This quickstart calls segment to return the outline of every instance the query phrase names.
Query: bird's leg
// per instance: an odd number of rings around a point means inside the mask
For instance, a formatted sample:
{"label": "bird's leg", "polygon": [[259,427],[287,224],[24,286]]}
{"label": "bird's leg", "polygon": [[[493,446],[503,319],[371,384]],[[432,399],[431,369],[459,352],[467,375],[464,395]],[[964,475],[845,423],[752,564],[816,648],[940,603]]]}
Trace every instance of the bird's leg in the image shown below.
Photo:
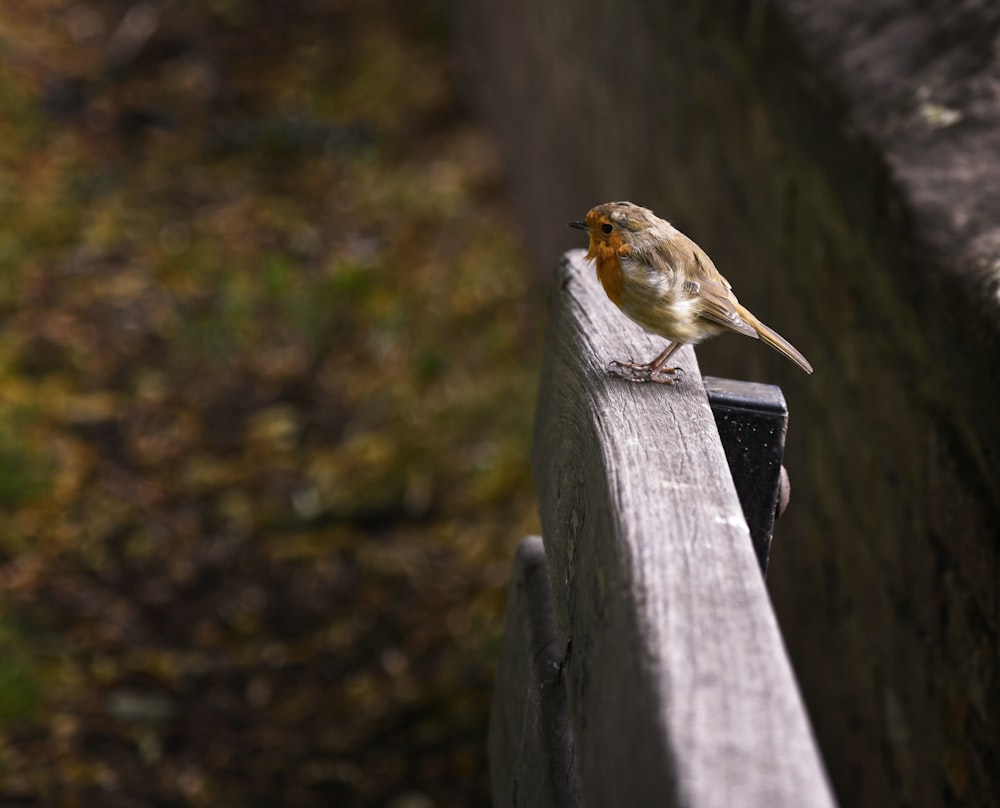
{"label": "bird's leg", "polygon": [[678,373],[683,372],[681,368],[675,367],[664,367],[671,356],[680,348],[682,343],[672,341],[658,356],[648,363],[639,363],[616,361],[610,363],[609,370],[612,374],[626,380],[637,383],[653,382],[663,384],[675,384],[677,380],[673,377]]}

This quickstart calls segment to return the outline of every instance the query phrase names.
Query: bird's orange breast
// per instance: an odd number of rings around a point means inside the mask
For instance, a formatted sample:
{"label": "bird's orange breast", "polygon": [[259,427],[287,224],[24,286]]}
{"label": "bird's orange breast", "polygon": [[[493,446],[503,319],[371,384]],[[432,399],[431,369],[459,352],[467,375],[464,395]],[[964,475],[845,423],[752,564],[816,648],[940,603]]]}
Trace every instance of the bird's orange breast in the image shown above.
{"label": "bird's orange breast", "polygon": [[620,305],[625,283],[625,276],[621,266],[620,255],[629,253],[627,245],[621,243],[617,245],[596,243],[591,245],[588,256],[594,258],[598,277],[607,295],[616,305]]}

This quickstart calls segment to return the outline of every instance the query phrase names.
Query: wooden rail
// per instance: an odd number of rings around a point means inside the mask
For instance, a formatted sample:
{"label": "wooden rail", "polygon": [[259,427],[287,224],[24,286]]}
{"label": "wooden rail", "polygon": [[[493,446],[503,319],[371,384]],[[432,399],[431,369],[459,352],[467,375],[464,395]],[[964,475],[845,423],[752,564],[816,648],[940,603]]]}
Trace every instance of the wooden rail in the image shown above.
{"label": "wooden rail", "polygon": [[[610,359],[648,359],[663,346],[624,318],[605,298],[580,250],[567,253],[555,282],[536,423],[533,462],[544,542],[536,536],[522,542],[515,564],[489,738],[494,806],[781,806],[832,806],[833,800],[766,591],[754,549],[706,391],[691,348],[677,354],[686,374],[676,387],[629,384],[609,376],[604,368]],[[763,463],[776,491],[781,447],[776,462]]]}

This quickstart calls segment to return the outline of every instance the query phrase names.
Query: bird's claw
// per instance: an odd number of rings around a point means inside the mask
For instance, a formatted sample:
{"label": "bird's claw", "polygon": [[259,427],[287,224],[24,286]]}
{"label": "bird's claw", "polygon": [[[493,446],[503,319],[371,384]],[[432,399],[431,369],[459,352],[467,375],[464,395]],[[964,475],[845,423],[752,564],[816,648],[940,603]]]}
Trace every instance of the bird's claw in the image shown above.
{"label": "bird's claw", "polygon": [[684,372],[681,367],[663,368],[654,368],[652,364],[616,361],[612,361],[608,366],[608,371],[613,375],[624,380],[636,383],[655,383],[669,385],[675,385],[678,380],[675,376]]}

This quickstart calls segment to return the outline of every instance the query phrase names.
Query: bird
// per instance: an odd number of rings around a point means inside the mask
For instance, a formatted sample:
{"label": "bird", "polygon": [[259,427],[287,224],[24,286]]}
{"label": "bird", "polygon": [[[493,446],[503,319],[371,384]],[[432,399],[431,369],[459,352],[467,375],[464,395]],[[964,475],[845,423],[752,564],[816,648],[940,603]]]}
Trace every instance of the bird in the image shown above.
{"label": "bird", "polygon": [[629,381],[674,384],[681,369],[666,366],[669,359],[682,345],[693,345],[727,331],[762,340],[808,373],[814,372],[811,364],[791,343],[761,321],[737,300],[729,283],[698,244],[648,209],[626,200],[597,205],[588,212],[584,220],[570,222],[568,226],[587,232],[589,239],[587,258],[595,263],[597,276],[608,298],[627,316],[647,331],[669,340],[665,349],[648,363],[614,361],[609,366],[610,372]]}

